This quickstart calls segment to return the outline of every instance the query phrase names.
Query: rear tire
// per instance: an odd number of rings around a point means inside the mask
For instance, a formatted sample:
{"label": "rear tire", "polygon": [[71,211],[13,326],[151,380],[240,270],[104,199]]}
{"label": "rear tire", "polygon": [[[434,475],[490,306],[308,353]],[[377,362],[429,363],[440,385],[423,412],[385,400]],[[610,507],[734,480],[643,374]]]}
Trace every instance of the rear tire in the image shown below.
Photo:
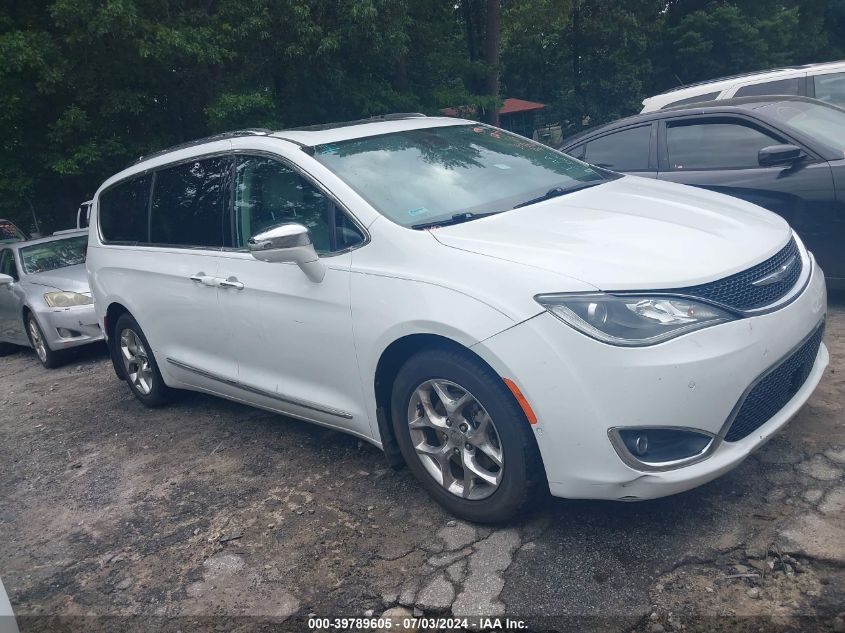
{"label": "rear tire", "polygon": [[399,371],[394,382],[392,397],[392,423],[401,452],[411,471],[431,496],[454,515],[473,522],[494,523],[506,521],[526,509],[547,486],[540,456],[532,430],[521,408],[500,377],[478,358],[456,350],[433,349],[419,352],[409,359]]}
{"label": "rear tire", "polygon": [[148,341],[136,320],[127,312],[119,317],[115,326],[113,344],[117,356],[121,361],[125,379],[135,397],[144,405],[151,408],[162,406],[172,400],[173,392],[164,382]]}
{"label": "rear tire", "polygon": [[50,349],[42,330],[35,317],[31,312],[27,316],[27,331],[32,347],[35,352],[37,357],[43,366],[48,369],[52,369],[57,367],[63,363],[64,355],[59,351],[54,351]]}

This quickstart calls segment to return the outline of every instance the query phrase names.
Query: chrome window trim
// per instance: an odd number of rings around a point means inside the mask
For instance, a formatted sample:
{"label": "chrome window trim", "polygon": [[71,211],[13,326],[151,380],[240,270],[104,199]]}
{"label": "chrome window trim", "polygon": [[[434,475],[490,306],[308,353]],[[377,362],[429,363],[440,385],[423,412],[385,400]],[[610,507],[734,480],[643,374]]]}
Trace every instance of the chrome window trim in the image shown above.
{"label": "chrome window trim", "polygon": [[245,391],[273,399],[278,401],[346,419],[353,419],[353,415],[348,412],[308,401],[246,385],[237,381],[196,367],[167,356],[166,361],[174,366],[221,383],[229,385]]}

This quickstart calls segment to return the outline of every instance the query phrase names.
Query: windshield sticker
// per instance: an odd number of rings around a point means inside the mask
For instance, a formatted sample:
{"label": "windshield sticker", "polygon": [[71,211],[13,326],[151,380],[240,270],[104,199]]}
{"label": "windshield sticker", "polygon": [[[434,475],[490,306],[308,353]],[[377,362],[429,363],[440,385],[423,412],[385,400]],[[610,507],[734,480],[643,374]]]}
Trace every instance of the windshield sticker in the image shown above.
{"label": "windshield sticker", "polygon": [[423,207],[419,207],[408,211],[407,214],[410,216],[414,217],[427,214],[429,212],[427,208]]}

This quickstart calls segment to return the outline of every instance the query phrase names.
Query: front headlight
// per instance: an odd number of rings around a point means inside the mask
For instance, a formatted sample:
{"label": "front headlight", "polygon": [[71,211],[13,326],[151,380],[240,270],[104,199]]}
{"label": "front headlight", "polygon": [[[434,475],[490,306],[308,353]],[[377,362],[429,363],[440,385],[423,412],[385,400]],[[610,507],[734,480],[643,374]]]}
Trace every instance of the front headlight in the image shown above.
{"label": "front headlight", "polygon": [[539,295],[534,298],[550,312],[572,327],[592,337],[609,344],[625,346],[643,346],[652,345],[676,337],[688,332],[732,320],[737,318],[730,313],[705,303],[673,297],[595,294],[557,294]]}
{"label": "front headlight", "polygon": [[58,308],[63,308],[77,306],[89,305],[93,303],[92,297],[82,294],[71,292],[57,291],[44,294],[44,299],[48,306]]}

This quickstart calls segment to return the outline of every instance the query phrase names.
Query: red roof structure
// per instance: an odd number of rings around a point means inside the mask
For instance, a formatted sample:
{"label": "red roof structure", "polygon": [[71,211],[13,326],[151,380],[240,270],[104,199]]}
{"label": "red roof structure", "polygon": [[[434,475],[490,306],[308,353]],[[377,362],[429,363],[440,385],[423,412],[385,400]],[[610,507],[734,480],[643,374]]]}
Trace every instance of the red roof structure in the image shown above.
{"label": "red roof structure", "polygon": [[[500,116],[516,113],[542,109],[546,107],[546,104],[514,98],[505,98],[499,112]],[[449,107],[439,110],[446,115],[455,117],[473,113],[475,112],[475,106],[460,106],[456,107]]]}

